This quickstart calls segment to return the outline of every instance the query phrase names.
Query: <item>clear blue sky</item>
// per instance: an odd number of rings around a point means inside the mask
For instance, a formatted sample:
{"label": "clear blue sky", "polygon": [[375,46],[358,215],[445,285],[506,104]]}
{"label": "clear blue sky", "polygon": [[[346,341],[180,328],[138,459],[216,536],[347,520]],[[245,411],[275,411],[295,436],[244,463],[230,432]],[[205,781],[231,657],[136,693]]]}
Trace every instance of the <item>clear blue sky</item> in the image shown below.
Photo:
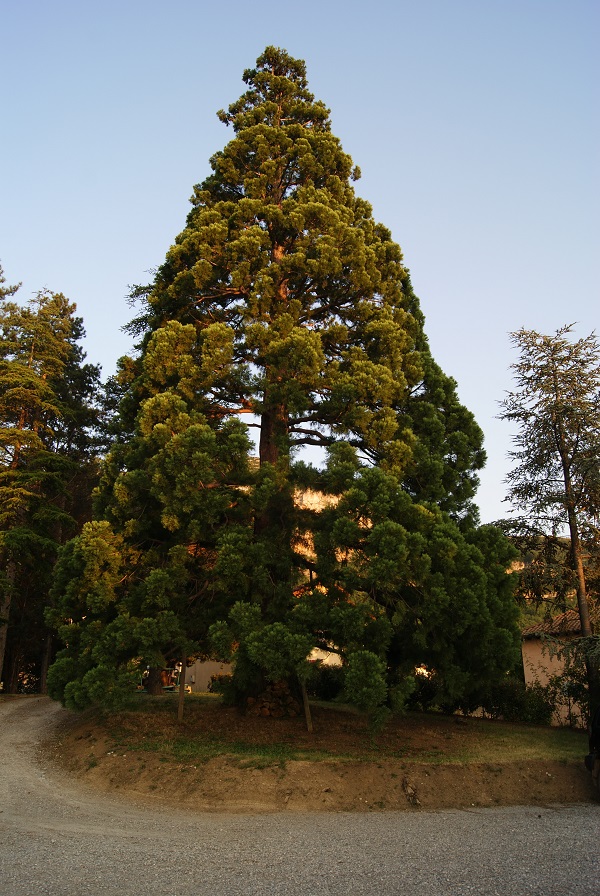
{"label": "clear blue sky", "polygon": [[509,332],[523,326],[551,334],[564,323],[578,322],[577,335],[589,334],[598,324],[599,199],[600,5],[596,0],[370,0],[306,0],[302,3],[129,0],[0,0],[0,257],[8,282],[22,281],[22,300],[45,286],[74,300],[87,328],[87,356],[109,375],[131,344],[119,329],[133,315],[126,301],[129,284],[146,283],[184,223],[192,187],[209,173],[208,160],[232,135],[214,115],[243,92],[241,74],[270,43],[306,60],[310,87],[332,110],[333,129],[364,174],[356,187],[401,246],[423,309],[434,358],[458,381],[459,393],[485,432],[488,461],[478,498],[484,522],[506,515],[504,498],[510,436],[508,424],[497,421],[498,403],[511,385]]}

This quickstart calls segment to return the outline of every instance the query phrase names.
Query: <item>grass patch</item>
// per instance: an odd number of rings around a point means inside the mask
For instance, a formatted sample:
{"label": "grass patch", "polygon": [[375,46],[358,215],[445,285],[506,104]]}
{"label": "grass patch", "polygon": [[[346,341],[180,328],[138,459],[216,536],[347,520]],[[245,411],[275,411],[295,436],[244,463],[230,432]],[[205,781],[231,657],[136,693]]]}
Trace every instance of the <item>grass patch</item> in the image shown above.
{"label": "grass patch", "polygon": [[581,760],[587,746],[586,736],[582,732],[564,728],[556,728],[505,723],[500,721],[470,719],[471,735],[465,744],[454,749],[447,754],[446,761],[469,762],[478,762],[554,760],[558,761]]}
{"label": "grass patch", "polygon": [[413,713],[391,719],[382,731],[374,735],[365,716],[331,705],[313,705],[314,734],[307,733],[302,719],[269,719],[242,715],[232,708],[223,706],[217,695],[187,696],[183,723],[177,723],[177,696],[136,698],[127,709],[115,714],[105,714],[97,720],[117,752],[136,751],[153,754],[165,761],[197,765],[221,757],[248,768],[282,767],[289,761],[341,761],[380,762],[386,760],[400,760],[404,763],[449,764],[487,763],[498,764],[523,761],[581,761],[587,750],[586,735],[579,731],[429,713]]}
{"label": "grass patch", "polygon": [[120,750],[138,751],[159,754],[162,760],[167,761],[203,763],[215,758],[229,757],[238,761],[241,767],[263,768],[275,765],[284,766],[286,762],[294,760],[305,760],[318,761],[341,757],[317,750],[311,751],[296,749],[286,743],[259,744],[223,739],[188,737],[144,739],[140,740],[133,738],[129,741],[121,736],[116,747]]}

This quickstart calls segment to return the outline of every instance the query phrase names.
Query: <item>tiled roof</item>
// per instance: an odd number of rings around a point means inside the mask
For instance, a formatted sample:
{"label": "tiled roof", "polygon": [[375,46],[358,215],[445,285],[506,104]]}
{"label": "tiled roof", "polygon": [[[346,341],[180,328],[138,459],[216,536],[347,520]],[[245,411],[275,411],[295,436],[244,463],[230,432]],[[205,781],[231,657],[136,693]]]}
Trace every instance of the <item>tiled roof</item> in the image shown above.
{"label": "tiled roof", "polygon": [[565,612],[542,622],[533,625],[528,627],[522,631],[522,638],[535,638],[544,635],[554,635],[579,634],[581,630],[581,624],[578,610],[574,609],[570,609]]}

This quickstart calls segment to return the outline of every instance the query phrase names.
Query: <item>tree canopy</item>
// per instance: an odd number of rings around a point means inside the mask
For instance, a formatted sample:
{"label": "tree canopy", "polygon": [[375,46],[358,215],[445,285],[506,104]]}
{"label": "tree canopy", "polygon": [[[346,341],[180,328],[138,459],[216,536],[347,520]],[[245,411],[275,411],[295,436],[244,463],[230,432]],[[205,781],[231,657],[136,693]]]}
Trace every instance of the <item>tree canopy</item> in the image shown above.
{"label": "tree canopy", "polygon": [[510,335],[520,357],[512,366],[515,376],[515,389],[508,393],[502,404],[501,418],[516,423],[515,450],[510,453],[514,464],[507,477],[509,498],[517,510],[507,528],[532,555],[533,561],[526,569],[527,582],[534,594],[544,590],[556,593],[562,600],[570,589],[576,592],[583,638],[591,638],[593,631],[590,616],[590,599],[599,596],[589,593],[588,581],[597,583],[600,537],[600,347],[595,333],[579,339],[572,339],[573,325],[561,327],[552,337],[524,328]]}
{"label": "tree canopy", "polygon": [[8,300],[19,287],[3,288],[0,320],[0,671],[4,663],[4,689],[15,690],[19,676],[28,672],[39,679],[47,632],[43,616],[58,546],[73,536],[83,518],[90,514],[90,494],[95,474],[94,431],[98,421],[99,368],[85,363],[80,343],[83,333],[82,319],[75,317],[75,307],[62,294],[43,291],[23,305]]}
{"label": "tree canopy", "polygon": [[[474,496],[484,458],[482,431],[457,396],[456,385],[432,359],[424,329],[424,320],[398,245],[353,188],[360,173],[331,131],[328,109],[309,92],[304,63],[271,46],[243,76],[248,90],[218,118],[234,131],[230,142],[210,159],[211,174],[194,189],[187,221],[151,284],[133,290],[142,307],[130,330],[139,338],[139,355],[121,366],[120,434],[105,466],[98,507],[104,541],[121,557],[97,619],[88,612],[84,561],[65,560],[65,579],[57,591],[57,615],[69,620],[68,645],[55,674],[55,693],[82,706],[92,695],[81,682],[113,674],[117,634],[165,612],[174,625],[144,646],[139,638],[124,639],[119,669],[130,659],[156,664],[179,650],[216,650],[235,659],[235,682],[241,694],[281,675],[306,680],[311,647],[327,644],[338,650],[345,666],[348,695],[364,706],[380,704],[391,687],[405,694],[418,662],[435,665],[450,698],[458,698],[484,677],[511,667],[515,653],[515,622],[506,570],[512,550],[498,534],[479,528]],[[98,624],[106,639],[104,654],[80,646]],[[254,464],[246,427],[258,434]],[[308,492],[320,497],[311,504],[300,500]]]}

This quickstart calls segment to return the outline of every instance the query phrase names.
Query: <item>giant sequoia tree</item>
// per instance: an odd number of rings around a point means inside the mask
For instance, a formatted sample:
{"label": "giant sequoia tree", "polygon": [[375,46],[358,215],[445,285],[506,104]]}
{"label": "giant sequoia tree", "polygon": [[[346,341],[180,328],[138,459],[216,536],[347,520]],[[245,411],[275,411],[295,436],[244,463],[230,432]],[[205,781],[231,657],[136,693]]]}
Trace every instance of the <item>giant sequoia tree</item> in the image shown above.
{"label": "giant sequoia tree", "polygon": [[[121,413],[124,438],[110,458],[101,492],[102,513],[112,538],[124,539],[124,552],[160,545],[162,570],[175,540],[189,574],[202,550],[203,604],[188,579],[184,589],[193,613],[161,591],[162,607],[177,619],[170,642],[201,647],[198,616],[213,623],[212,636],[224,656],[234,645],[239,688],[256,686],[261,677],[306,676],[308,651],[316,644],[336,645],[348,671],[348,693],[364,705],[381,700],[393,679],[399,685],[419,661],[443,670],[448,694],[457,697],[484,675],[504,671],[513,660],[514,624],[506,566],[510,552],[503,540],[478,530],[473,498],[484,457],[481,431],[456,396],[455,383],[438,368],[430,354],[421,314],[400,249],[352,187],[360,173],[331,131],[328,109],[308,91],[304,63],[271,46],[244,75],[248,91],[218,117],[234,130],[231,141],[211,158],[212,173],[194,191],[188,220],[150,286],[134,290],[143,307],[132,328],[140,339],[140,357],[129,363]],[[164,453],[174,438],[185,440],[190,458],[199,443],[195,425],[222,447],[212,456],[209,480],[224,502],[216,514],[199,504],[208,480],[183,454],[177,463]],[[146,575],[129,563],[115,576],[102,625],[121,626]],[[248,474],[241,460],[240,413],[258,434],[258,462]],[[84,587],[77,610],[65,599],[62,615],[89,627]],[[308,488],[321,495],[321,504],[297,500]],[[172,649],[156,634],[154,660]],[[134,625],[151,611],[137,601]],[[89,650],[86,668],[68,674],[94,676]],[[320,449],[321,466],[311,465],[309,448]],[[206,512],[205,541],[198,535]],[[64,693],[66,670],[56,691]],[[218,460],[220,450],[234,463]],[[64,671],[74,657],[64,656]]]}

